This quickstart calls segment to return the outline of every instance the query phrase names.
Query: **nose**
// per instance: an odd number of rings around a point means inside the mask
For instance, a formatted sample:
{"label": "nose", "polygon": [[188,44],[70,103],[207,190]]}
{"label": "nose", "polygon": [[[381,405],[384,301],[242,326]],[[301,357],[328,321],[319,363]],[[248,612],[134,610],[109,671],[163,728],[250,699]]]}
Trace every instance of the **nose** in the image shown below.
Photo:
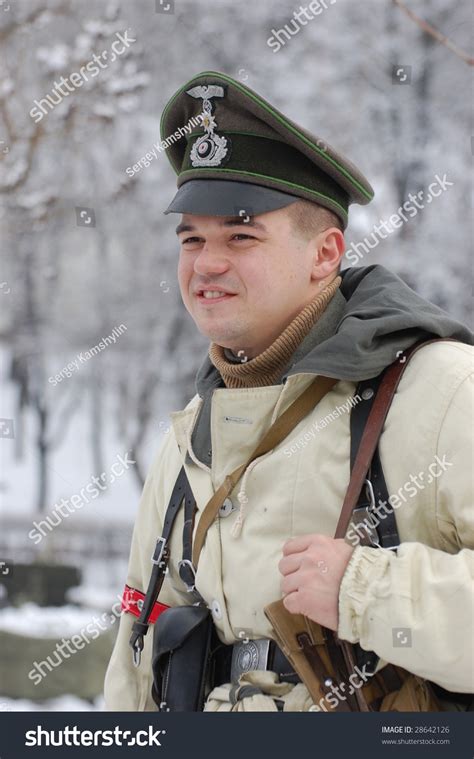
{"label": "nose", "polygon": [[229,262],[225,255],[219,250],[219,246],[215,245],[211,245],[207,242],[202,248],[198,256],[196,256],[194,263],[194,269],[196,273],[202,276],[217,275],[225,273],[229,268]]}

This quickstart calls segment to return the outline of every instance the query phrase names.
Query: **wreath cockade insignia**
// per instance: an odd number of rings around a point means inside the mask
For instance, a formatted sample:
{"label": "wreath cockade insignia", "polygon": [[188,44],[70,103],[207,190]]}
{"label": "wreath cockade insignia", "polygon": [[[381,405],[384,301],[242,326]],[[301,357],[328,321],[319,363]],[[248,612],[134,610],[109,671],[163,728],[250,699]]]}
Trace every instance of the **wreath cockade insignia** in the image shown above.
{"label": "wreath cockade insignia", "polygon": [[216,134],[215,130],[217,126],[215,118],[212,114],[212,105],[211,98],[216,97],[224,97],[224,88],[219,85],[212,84],[195,86],[186,92],[190,96],[203,99],[202,125],[206,133],[198,138],[191,149],[190,156],[191,163],[193,167],[211,167],[220,165],[228,153],[228,141],[226,137]]}

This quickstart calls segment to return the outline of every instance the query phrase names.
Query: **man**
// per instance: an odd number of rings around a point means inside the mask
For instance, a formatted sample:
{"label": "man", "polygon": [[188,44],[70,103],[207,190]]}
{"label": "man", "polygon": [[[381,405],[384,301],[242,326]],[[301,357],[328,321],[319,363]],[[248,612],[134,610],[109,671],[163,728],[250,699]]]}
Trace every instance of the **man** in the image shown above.
{"label": "man", "polygon": [[[468,330],[409,289],[400,279],[379,265],[340,272],[349,203],[369,203],[374,191],[358,169],[323,141],[300,128],[250,89],[221,73],[207,72],[196,76],[176,93],[163,112],[161,132],[168,145],[167,155],[178,176],[178,192],[166,212],[183,214],[177,229],[180,248],[178,275],[183,302],[200,331],[211,340],[210,351],[196,377],[197,394],[183,410],[172,414],[172,429],[147,478],[134,531],[127,582],[129,599],[141,597],[148,585],[153,551],[178,473],[184,467],[197,504],[196,528],[204,507],[229,474],[246,460],[270,427],[319,374],[339,380],[284,441],[248,466],[207,532],[195,576],[195,588],[209,609],[220,640],[230,646],[274,637],[263,607],[283,596],[287,611],[305,616],[379,656],[381,668],[387,661],[434,682],[447,692],[470,693],[473,687],[472,635],[474,518],[470,476],[472,352]],[[350,418],[359,381],[376,377],[415,343],[435,337],[452,339],[423,346],[409,362],[390,409],[379,443],[380,457],[391,505],[378,504],[378,521],[394,509],[401,547],[396,551],[361,544],[357,530],[343,540],[333,538],[350,476]],[[134,615],[124,613],[106,679],[106,704],[112,710],[153,710],[151,661],[152,633],[145,637],[140,667],[134,667],[129,642]],[[209,710],[308,710],[313,706],[305,685],[259,666],[251,681],[258,688],[234,703],[229,682],[216,682],[205,707]],[[183,514],[179,514],[171,536],[169,568],[158,601],[171,607],[193,604],[177,566],[182,554]],[[183,140],[179,130],[200,115],[202,123]]]}

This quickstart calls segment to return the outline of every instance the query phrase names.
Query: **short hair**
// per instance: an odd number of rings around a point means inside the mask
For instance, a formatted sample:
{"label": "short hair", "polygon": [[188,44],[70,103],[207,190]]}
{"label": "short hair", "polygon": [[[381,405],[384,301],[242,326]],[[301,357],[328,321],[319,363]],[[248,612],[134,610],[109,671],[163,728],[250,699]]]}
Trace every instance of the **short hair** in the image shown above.
{"label": "short hair", "polygon": [[330,210],[311,201],[300,199],[286,207],[294,231],[307,240],[310,239],[320,232],[331,227],[335,227],[343,233],[344,229],[342,222],[338,216]]}

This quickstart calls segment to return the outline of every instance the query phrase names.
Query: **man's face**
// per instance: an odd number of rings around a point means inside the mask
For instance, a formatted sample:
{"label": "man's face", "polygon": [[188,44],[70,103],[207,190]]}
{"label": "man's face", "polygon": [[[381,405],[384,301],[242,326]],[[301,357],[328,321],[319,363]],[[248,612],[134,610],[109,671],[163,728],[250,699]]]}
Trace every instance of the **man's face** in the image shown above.
{"label": "man's face", "polygon": [[227,217],[184,215],[177,229],[180,245],[178,276],[183,302],[201,332],[215,343],[252,358],[269,346],[289,323],[318,292],[318,272],[322,280],[327,274],[327,269],[321,272],[314,266],[318,256],[314,241],[304,241],[293,229],[287,210],[285,208],[248,218],[247,224],[242,217]]}

